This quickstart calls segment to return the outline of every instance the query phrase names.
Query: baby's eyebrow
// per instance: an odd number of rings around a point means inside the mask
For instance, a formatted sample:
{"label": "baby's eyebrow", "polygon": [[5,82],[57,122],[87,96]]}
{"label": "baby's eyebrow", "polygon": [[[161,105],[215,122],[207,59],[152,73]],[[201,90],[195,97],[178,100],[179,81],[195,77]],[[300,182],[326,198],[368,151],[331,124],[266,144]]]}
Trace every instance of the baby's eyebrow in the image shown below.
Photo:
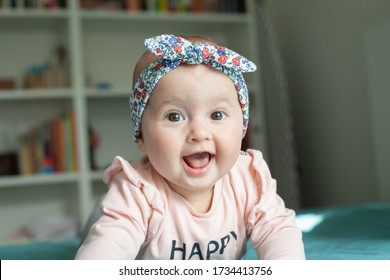
{"label": "baby's eyebrow", "polygon": [[189,106],[187,105],[185,105],[184,100],[182,100],[174,98],[166,98],[168,99],[163,99],[158,101],[158,103],[154,103],[154,102],[149,105],[148,106],[152,107],[155,112],[160,112],[169,109],[177,109],[177,110],[185,108],[185,106]]}
{"label": "baby's eyebrow", "polygon": [[213,98],[215,100],[210,100],[215,104],[219,104],[226,103],[230,105],[235,105],[237,101],[238,103],[239,101],[235,94],[233,98],[232,98],[227,95],[230,93],[224,93],[220,95]]}
{"label": "baby's eyebrow", "polygon": [[160,101],[160,104],[159,105],[161,106],[174,105],[172,104],[177,105],[182,105],[184,103],[185,99],[181,99],[180,97],[177,98],[172,98],[162,99],[164,100]]}

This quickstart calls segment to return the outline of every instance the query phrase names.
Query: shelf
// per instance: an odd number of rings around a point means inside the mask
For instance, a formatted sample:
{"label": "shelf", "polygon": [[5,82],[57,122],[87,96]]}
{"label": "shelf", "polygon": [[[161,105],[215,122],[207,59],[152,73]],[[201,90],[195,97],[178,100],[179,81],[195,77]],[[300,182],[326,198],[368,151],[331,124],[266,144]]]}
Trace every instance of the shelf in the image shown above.
{"label": "shelf", "polygon": [[73,97],[73,92],[69,89],[48,89],[44,89],[10,90],[0,90],[0,101],[7,101],[26,100],[31,99],[29,100],[43,99],[47,100],[48,99],[69,99]]}
{"label": "shelf", "polygon": [[0,31],[5,33],[9,32],[13,32],[23,30],[51,30],[66,27],[67,20],[69,19],[69,12],[66,10],[22,10],[0,9]]}
{"label": "shelf", "polygon": [[41,174],[33,175],[19,176],[21,175],[13,176],[0,176],[0,188],[19,187],[23,187],[39,185],[59,184],[66,183],[74,183],[78,181],[79,175],[76,173],[61,173],[57,174]]}
{"label": "shelf", "polygon": [[92,181],[97,182],[102,182],[103,178],[104,170],[97,170],[95,171],[91,171],[90,173],[90,177]]}
{"label": "shelf", "polygon": [[129,95],[131,90],[130,86],[129,88],[116,88],[104,90],[95,89],[91,88],[86,90],[86,94],[88,98],[118,98],[129,97]]}
{"label": "shelf", "polygon": [[139,24],[154,22],[162,23],[166,22],[175,23],[197,23],[195,24],[204,23],[222,23],[231,25],[232,24],[246,24],[248,20],[248,14],[224,13],[185,13],[159,12],[138,12],[116,11],[104,11],[98,10],[96,11],[82,11],[81,14],[82,19],[89,20],[108,20],[133,21]]}
{"label": "shelf", "polygon": [[13,9],[7,8],[9,9],[0,9],[0,20],[5,19],[12,19],[25,20],[34,19],[38,20],[55,19],[63,19],[67,18],[69,14],[68,10],[64,9],[57,9],[53,10],[43,9]]}

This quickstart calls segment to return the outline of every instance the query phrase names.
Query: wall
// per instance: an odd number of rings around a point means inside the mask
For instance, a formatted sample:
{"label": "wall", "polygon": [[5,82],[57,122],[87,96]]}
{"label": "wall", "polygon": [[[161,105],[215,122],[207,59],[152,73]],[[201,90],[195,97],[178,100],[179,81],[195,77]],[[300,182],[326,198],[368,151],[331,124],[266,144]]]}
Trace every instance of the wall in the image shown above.
{"label": "wall", "polygon": [[328,1],[312,0],[267,0],[266,4],[278,36],[290,89],[298,156],[299,160],[302,192],[304,206],[323,206],[338,205],[385,200],[390,198],[380,198],[381,192],[377,184],[376,159],[373,132],[370,88],[372,88],[367,74],[366,31],[390,18],[390,0],[332,0]]}
{"label": "wall", "polygon": [[375,156],[375,169],[380,199],[389,200],[390,196],[390,175],[389,171],[390,163],[390,151],[389,147],[390,139],[389,111],[390,101],[390,58],[389,54],[390,46],[390,19],[385,22],[370,28],[366,33],[365,39],[366,47],[366,54],[368,66],[369,88],[370,100],[372,119],[372,126]]}

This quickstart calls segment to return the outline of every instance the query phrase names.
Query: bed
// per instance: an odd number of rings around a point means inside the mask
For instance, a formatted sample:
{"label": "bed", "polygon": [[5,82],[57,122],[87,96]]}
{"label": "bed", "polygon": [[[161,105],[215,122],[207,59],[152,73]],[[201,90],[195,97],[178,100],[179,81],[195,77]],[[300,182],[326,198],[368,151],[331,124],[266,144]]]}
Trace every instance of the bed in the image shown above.
{"label": "bed", "polygon": [[[374,203],[340,207],[308,209],[302,210],[297,213],[297,222],[303,232],[303,237],[307,259],[316,260],[390,260],[390,203]],[[23,244],[6,245],[0,246],[0,259],[49,260],[62,260],[73,259],[82,238],[77,237],[68,240],[45,242],[34,242]],[[256,259],[256,254],[248,243],[248,249],[246,254],[243,259]]]}

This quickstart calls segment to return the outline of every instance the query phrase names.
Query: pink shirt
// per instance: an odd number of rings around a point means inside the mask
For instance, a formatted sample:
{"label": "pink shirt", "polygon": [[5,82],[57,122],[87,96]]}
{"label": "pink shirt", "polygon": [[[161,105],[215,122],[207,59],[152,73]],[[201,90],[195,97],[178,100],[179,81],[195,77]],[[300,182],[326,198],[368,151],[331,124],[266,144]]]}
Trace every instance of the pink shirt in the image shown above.
{"label": "pink shirt", "polygon": [[197,213],[185,199],[170,189],[166,182],[153,168],[146,157],[134,166],[141,166],[136,169],[128,162],[120,157],[116,157],[105,173],[105,182],[110,186],[102,205],[102,216],[92,228],[87,238],[77,253],[76,259],[240,259],[245,253],[247,240],[249,237],[260,259],[305,259],[301,232],[295,223],[295,213],[285,207],[283,200],[276,194],[276,182],[271,176],[267,165],[259,151],[249,150],[247,154],[242,152],[232,170],[215,184],[211,209],[206,213]]}

